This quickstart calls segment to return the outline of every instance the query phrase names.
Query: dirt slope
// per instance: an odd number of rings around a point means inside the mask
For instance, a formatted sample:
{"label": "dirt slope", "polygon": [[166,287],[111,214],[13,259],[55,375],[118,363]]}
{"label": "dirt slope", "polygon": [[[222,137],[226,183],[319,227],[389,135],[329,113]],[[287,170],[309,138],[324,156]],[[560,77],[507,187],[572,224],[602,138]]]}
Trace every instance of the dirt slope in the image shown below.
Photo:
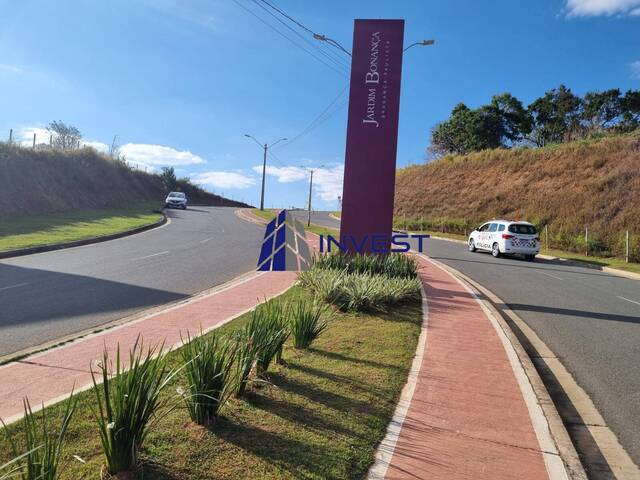
{"label": "dirt slope", "polygon": [[640,131],[634,134],[584,141],[536,149],[490,150],[464,156],[452,156],[424,165],[407,167],[398,171],[396,186],[396,220],[405,217],[417,224],[421,219],[427,228],[440,228],[444,224],[446,230],[461,232],[485,220],[495,218],[526,219],[541,226],[548,225],[550,235],[556,247],[580,250],[584,245],[584,231],[587,226],[590,231],[590,246],[604,253],[620,253],[623,245],[624,231],[628,229],[635,235],[640,234]]}
{"label": "dirt slope", "polygon": [[[64,152],[49,150],[38,151],[27,148],[19,148],[0,143],[0,218],[18,214],[30,214],[54,212],[76,209],[87,209],[120,206],[131,202],[146,201],[158,201],[160,205],[166,195],[159,176],[131,169],[100,154],[89,148],[71,152]],[[245,205],[207,192],[192,185],[182,183],[177,187],[186,193],[191,204],[241,206]]]}

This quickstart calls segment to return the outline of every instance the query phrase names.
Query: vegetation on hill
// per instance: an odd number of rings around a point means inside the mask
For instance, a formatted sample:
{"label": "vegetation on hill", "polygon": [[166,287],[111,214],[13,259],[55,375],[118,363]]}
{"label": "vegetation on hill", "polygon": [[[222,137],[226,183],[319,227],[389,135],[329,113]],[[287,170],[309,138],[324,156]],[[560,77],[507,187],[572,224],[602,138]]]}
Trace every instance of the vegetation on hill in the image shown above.
{"label": "vegetation on hill", "polygon": [[[481,222],[494,218],[525,219],[536,223],[541,230],[542,241],[546,243],[545,227],[548,227],[549,247],[558,249],[604,255],[624,256],[626,230],[630,231],[631,259],[640,260],[640,131],[631,133],[550,145],[542,148],[490,149],[467,155],[450,155],[425,165],[410,166],[397,172],[395,208],[396,219],[411,228],[462,233],[467,233]],[[585,239],[585,228],[589,228],[588,245]]]}
{"label": "vegetation on hill", "polygon": [[[161,207],[168,186],[160,175],[136,170],[117,157],[113,158],[99,153],[91,148],[24,148],[14,144],[0,143],[0,202],[3,206],[0,216],[30,215],[81,209],[90,209],[120,207],[142,202],[155,201]],[[191,204],[219,206],[248,206],[242,203],[230,200],[206,191],[186,179],[176,179],[172,186],[186,194]]]}
{"label": "vegetation on hill", "polygon": [[542,146],[587,138],[605,133],[628,133],[640,127],[640,90],[630,90],[623,94],[618,88],[599,92],[588,92],[582,98],[576,95],[567,87],[561,85],[556,89],[552,89],[525,108],[520,100],[508,93],[493,96],[489,104],[472,109],[462,103],[455,106],[449,119],[437,125],[432,132],[430,151],[437,156],[448,154],[463,154],[486,149],[524,145]]}

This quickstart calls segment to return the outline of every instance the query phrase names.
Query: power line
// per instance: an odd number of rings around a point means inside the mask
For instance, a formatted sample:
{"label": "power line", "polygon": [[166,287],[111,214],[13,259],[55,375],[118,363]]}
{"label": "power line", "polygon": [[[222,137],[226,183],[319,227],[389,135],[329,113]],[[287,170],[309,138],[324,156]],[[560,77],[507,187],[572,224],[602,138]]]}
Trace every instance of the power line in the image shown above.
{"label": "power line", "polygon": [[348,55],[351,56],[351,53],[334,40],[323,35],[315,32],[303,24],[292,17],[284,11],[272,3],[266,0],[259,0],[261,1],[282,15],[312,35],[315,39],[323,41],[329,43]]}
{"label": "power line", "polygon": [[344,71],[339,70],[331,64],[328,63],[321,58],[317,56],[313,53],[279,30],[274,26],[265,20],[250,9],[241,4],[238,0],[233,0],[237,5],[259,20],[261,22],[270,28],[297,47],[301,49],[323,64],[337,73],[341,75],[345,75]]}
{"label": "power line", "polygon": [[345,86],[331,102],[299,133],[284,143],[280,145],[279,149],[287,146],[308,134],[317,128],[343,108],[347,102],[346,100],[342,102],[330,111],[330,110],[346,92],[348,85]]}
{"label": "power line", "polygon": [[[253,0],[254,3],[266,12],[271,16],[277,21],[283,25],[313,49],[315,50],[341,69],[349,66],[344,63],[344,59],[334,57],[324,50],[319,47],[317,42],[313,42],[308,39],[302,35],[296,30],[259,2],[266,3],[262,0]],[[346,70],[344,73],[347,74]]]}

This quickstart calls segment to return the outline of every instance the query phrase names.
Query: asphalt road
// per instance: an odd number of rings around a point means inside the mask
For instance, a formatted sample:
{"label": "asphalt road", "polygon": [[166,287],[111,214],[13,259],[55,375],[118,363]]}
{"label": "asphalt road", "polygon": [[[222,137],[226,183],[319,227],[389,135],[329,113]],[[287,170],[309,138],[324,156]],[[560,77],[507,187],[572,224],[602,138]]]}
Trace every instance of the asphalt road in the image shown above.
{"label": "asphalt road", "polygon": [[[489,253],[469,253],[465,245],[441,240],[431,239],[426,241],[425,254],[462,272],[494,292],[531,327],[553,352],[559,357],[578,383],[590,396],[596,406],[636,464],[640,464],[640,282],[604,273],[592,268],[567,264],[563,262],[537,259],[532,263],[515,258],[493,258]],[[328,217],[328,212],[316,212],[316,216],[323,217],[323,224],[337,228],[340,223]]]}
{"label": "asphalt road", "polygon": [[234,208],[216,207],[194,207],[185,211],[169,210],[170,224],[144,233],[102,243],[0,261],[0,356],[8,354],[90,328],[99,326],[153,306],[183,299],[193,294],[222,283],[255,268],[263,232],[261,227],[244,221],[235,216]]}
{"label": "asphalt road", "polygon": [[[320,211],[311,211],[311,223],[314,224],[325,227],[334,228],[339,228],[340,222],[330,217],[328,214],[332,212]],[[302,210],[288,210],[291,212],[295,219],[299,220],[305,226],[307,225],[308,217],[308,211]]]}

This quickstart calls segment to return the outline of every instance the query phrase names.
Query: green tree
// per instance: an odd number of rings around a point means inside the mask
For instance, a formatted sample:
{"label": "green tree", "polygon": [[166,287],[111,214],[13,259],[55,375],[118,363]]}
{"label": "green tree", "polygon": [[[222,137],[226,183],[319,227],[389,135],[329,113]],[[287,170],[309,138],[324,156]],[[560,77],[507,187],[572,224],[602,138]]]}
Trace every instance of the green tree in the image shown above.
{"label": "green tree", "polygon": [[175,173],[174,167],[163,167],[160,176],[163,185],[166,191],[169,192],[175,190],[177,183],[177,179]]}
{"label": "green tree", "polygon": [[63,150],[73,150],[79,148],[82,137],[81,133],[78,128],[68,125],[61,121],[53,121],[47,126],[47,130],[52,136],[52,143],[53,147]]}
{"label": "green tree", "polygon": [[533,119],[533,128],[528,138],[537,146],[542,146],[553,143],[560,143],[581,136],[583,129],[581,123],[582,100],[571,92],[566,86],[561,85],[556,89],[547,91],[544,96],[539,98],[529,105],[528,109]]}
{"label": "green tree", "polygon": [[584,96],[582,114],[582,118],[586,127],[590,132],[606,130],[612,127],[619,121],[622,114],[622,99],[619,89],[611,89],[603,92],[589,92]]}
{"label": "green tree", "polygon": [[502,94],[493,96],[489,107],[494,110],[500,121],[501,135],[501,142],[503,146],[510,146],[521,142],[525,137],[531,133],[533,123],[533,119],[529,111],[523,107],[522,102],[509,93]]}
{"label": "green tree", "polygon": [[640,128],[640,90],[628,90],[621,100],[621,114],[622,118],[618,127],[621,131],[629,131]]}

